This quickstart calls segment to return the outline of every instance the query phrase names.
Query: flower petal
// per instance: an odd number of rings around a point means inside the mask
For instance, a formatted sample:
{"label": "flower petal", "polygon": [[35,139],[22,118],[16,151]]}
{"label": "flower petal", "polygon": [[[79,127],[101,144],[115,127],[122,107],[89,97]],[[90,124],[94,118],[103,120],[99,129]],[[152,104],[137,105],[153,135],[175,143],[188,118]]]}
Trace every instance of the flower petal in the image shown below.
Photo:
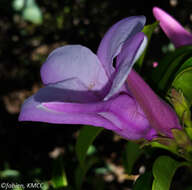
{"label": "flower petal", "polygon": [[181,129],[178,119],[175,112],[173,111],[171,107],[158,97],[143,79],[133,70],[132,70],[129,75],[127,80],[128,86],[131,92],[143,110],[147,117],[151,126],[163,135],[165,135],[169,137],[173,137],[172,134],[171,129]]}
{"label": "flower petal", "polygon": [[131,97],[126,94],[121,94],[123,95],[118,96],[107,101],[105,101],[105,104],[108,104],[107,108],[107,112],[105,111],[99,114],[108,119],[121,128],[122,130],[115,132],[127,139],[131,140],[135,140],[143,138],[149,140],[150,140],[157,136],[157,134],[155,130],[151,128],[150,124],[149,124],[148,120],[138,104],[135,100],[135,99]]}
{"label": "flower petal", "polygon": [[23,105],[20,113],[19,120],[20,121],[34,121],[51,123],[60,124],[80,124],[98,126],[98,127],[103,126],[107,129],[112,130],[119,130],[115,128],[111,122],[98,115],[94,113],[87,113],[77,112],[73,113],[67,112],[57,112],[47,108],[41,104],[42,103],[36,101],[35,96],[32,96],[26,100]]}
{"label": "flower petal", "polygon": [[144,16],[133,16],[124,19],[118,22],[110,28],[106,34],[105,35],[100,44],[98,49],[97,54],[107,73],[108,77],[113,73],[114,69],[112,65],[113,59],[114,57],[118,55],[124,42],[131,37],[142,30],[146,20]]}
{"label": "flower petal", "polygon": [[45,63],[42,65],[41,70],[41,77],[44,84],[49,84],[54,83],[73,78],[77,78],[84,84],[85,84],[88,89],[93,90],[100,90],[107,84],[108,80],[105,71],[102,66],[96,55],[93,53],[87,48],[83,46],[79,45],[67,45],[62,47],[61,47],[54,50],[48,57]]}
{"label": "flower petal", "polygon": [[171,16],[167,13],[161,9],[157,7],[154,7],[153,10],[153,15],[154,15],[156,19],[160,21],[160,25],[163,30],[168,37],[173,43],[176,47],[182,46],[184,45],[188,45],[192,44],[192,34],[191,34],[186,30],[185,30],[183,26]]}
{"label": "flower petal", "polygon": [[[107,120],[115,125],[114,129],[111,128],[113,131],[128,139],[134,140],[142,138],[152,139],[156,134],[155,130],[150,127],[148,121],[144,115],[142,111],[135,100],[127,95],[124,94],[108,101],[82,104],[77,103],[55,102],[48,102],[42,103],[42,107],[43,106],[49,110],[60,113],[68,113],[75,114],[73,113],[90,114],[96,114],[97,116],[101,116],[102,118]],[[106,126],[102,127],[106,128]],[[111,129],[109,128],[107,127],[107,129]]]}
{"label": "flower petal", "polygon": [[24,103],[21,110],[19,118],[20,121],[36,121],[52,123],[63,124],[80,124],[91,125],[105,128],[113,131],[117,133],[125,138],[134,140],[138,139],[143,138],[151,139],[154,135],[154,133],[149,125],[148,121],[145,117],[143,113],[139,108],[137,104],[134,99],[127,95],[122,95],[116,98],[106,101],[86,102],[84,103],[79,101],[67,102],[66,103],[64,99],[68,100],[68,97],[63,98],[61,91],[57,91],[56,89],[46,87],[39,90],[39,92],[27,99]]}
{"label": "flower petal", "polygon": [[138,33],[126,41],[120,53],[117,58],[117,66],[113,81],[112,86],[109,92],[105,98],[105,100],[109,99],[111,97],[116,93],[118,92],[125,82],[133,66],[136,61],[140,56],[144,50],[147,44],[147,39],[144,34],[145,33],[139,32],[141,33]]}
{"label": "flower petal", "polygon": [[[71,124],[88,124],[96,126],[103,126],[108,129],[114,129],[118,130],[111,122],[96,114],[91,110],[86,111],[89,107],[83,106],[91,102],[95,102],[94,107],[95,105],[97,109],[97,104],[100,98],[91,91],[79,91],[75,89],[80,84],[75,80],[69,80],[61,82],[55,84],[46,86],[47,87],[42,88],[35,94],[27,99],[22,106],[21,111],[19,117],[19,121],[37,121],[50,123]],[[65,105],[65,111],[62,110],[54,110],[54,106],[53,102],[57,102],[55,105],[59,109],[59,105],[61,104]],[[52,109],[48,109],[48,107],[45,107],[46,104],[53,107]],[[64,89],[65,86],[68,89]]]}
{"label": "flower petal", "polygon": [[37,101],[42,102],[60,101],[73,102],[82,102],[84,103],[89,102],[98,101],[102,99],[102,96],[100,95],[100,91],[91,91],[77,78],[72,78],[57,83],[48,85],[43,88],[40,89],[36,95],[36,97]]}

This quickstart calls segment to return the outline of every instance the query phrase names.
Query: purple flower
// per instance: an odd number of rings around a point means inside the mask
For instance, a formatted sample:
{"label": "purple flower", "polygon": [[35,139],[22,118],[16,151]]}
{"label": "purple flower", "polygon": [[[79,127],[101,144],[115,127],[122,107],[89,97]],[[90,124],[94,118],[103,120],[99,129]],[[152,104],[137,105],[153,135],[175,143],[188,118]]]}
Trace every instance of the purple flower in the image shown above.
{"label": "purple flower", "polygon": [[[155,94],[139,75],[132,70],[132,66],[141,54],[146,46],[147,39],[141,31],[145,23],[145,16],[136,16],[123,19],[111,27],[102,40],[98,49],[97,56],[87,48],[80,45],[68,45],[54,50],[48,57],[41,69],[41,77],[45,87],[40,89],[37,93],[27,99],[24,103],[21,110],[19,118],[20,121],[38,121],[51,123],[70,124],[83,124],[101,127],[111,130],[127,139],[134,140],[143,138],[149,140],[153,139],[159,133],[167,136],[172,137],[171,128],[181,128],[174,112],[168,105],[158,98]],[[114,68],[113,61],[116,56],[116,64]]]}
{"label": "purple flower", "polygon": [[186,45],[188,45],[192,44],[192,34],[185,30],[183,26],[171,16],[167,13],[161,9],[157,7],[154,7],[153,10],[153,14],[158,21],[160,21],[160,25],[162,29],[175,46],[178,47]]}

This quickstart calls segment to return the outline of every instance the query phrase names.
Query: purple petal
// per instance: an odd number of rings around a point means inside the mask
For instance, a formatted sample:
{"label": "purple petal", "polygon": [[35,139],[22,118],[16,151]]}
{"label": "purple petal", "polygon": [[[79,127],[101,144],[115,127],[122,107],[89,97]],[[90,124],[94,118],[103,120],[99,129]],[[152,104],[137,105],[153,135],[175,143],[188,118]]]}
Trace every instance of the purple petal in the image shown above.
{"label": "purple petal", "polygon": [[157,134],[155,130],[151,128],[150,124],[149,124],[148,120],[138,104],[135,100],[135,99],[129,96],[124,94],[117,97],[104,102],[106,105],[108,104],[107,108],[108,112],[105,111],[99,114],[108,119],[118,126],[123,130],[115,132],[124,137],[125,138],[130,140],[134,140],[143,138],[149,140],[153,139]]}
{"label": "purple petal", "polygon": [[46,102],[57,101],[76,102],[85,102],[83,103],[89,102],[98,101],[102,99],[102,96],[100,95],[100,91],[91,91],[77,78],[73,78],[66,80],[53,84],[48,85],[43,88],[41,88],[38,92],[35,97],[39,102]]}
{"label": "purple petal", "polygon": [[114,70],[113,65],[112,67],[113,58],[118,55],[124,42],[131,37],[142,30],[146,20],[144,16],[133,16],[124,19],[118,22],[110,28],[106,34],[105,35],[100,44],[98,49],[97,54],[106,71],[108,76],[111,76]]}
{"label": "purple petal", "polygon": [[44,84],[50,84],[73,78],[76,78],[84,84],[90,90],[100,90],[107,84],[108,80],[105,71],[102,66],[96,55],[93,53],[87,48],[80,45],[69,45],[59,48],[55,49],[48,57],[46,61],[42,66],[41,71],[41,77]]}
{"label": "purple petal", "polygon": [[191,34],[186,30],[185,30],[183,26],[171,16],[167,13],[161,9],[157,7],[154,7],[153,10],[153,15],[154,15],[156,19],[160,21],[160,25],[163,30],[168,37],[176,47],[182,46],[184,45],[188,45],[192,44],[192,34]]}
{"label": "purple petal", "polygon": [[175,112],[173,111],[171,107],[158,97],[153,91],[145,82],[136,72],[132,70],[129,75],[127,80],[128,86],[131,92],[143,110],[147,117],[151,126],[159,132],[164,135],[169,136],[167,137],[172,137],[172,134],[171,129],[175,128],[177,129],[181,129],[178,119]]}
{"label": "purple petal", "polygon": [[126,41],[120,53],[117,58],[117,66],[111,89],[105,98],[105,100],[109,99],[111,97],[116,93],[118,92],[125,82],[133,66],[136,61],[140,56],[144,50],[147,44],[147,39],[144,34],[145,33],[139,32],[141,33],[138,33]]}
{"label": "purple petal", "polygon": [[[143,138],[152,139],[156,134],[156,132],[149,125],[148,121],[145,117],[142,111],[134,100],[130,97],[126,95],[122,95],[112,100],[110,100],[106,102],[102,102],[83,104],[75,103],[71,104],[71,103],[58,102],[42,103],[42,107],[43,106],[50,110],[60,113],[79,113],[83,114],[83,113],[87,114],[94,113],[101,116],[109,121],[113,123],[114,127],[113,131],[128,139],[132,139],[133,140]],[[106,128],[105,126],[102,127]]]}
{"label": "purple petal", "polygon": [[72,113],[68,112],[57,112],[53,110],[49,109],[44,106],[39,102],[36,101],[35,96],[32,96],[26,100],[23,105],[20,113],[19,120],[20,121],[34,121],[51,123],[60,124],[80,124],[98,126],[103,126],[107,129],[112,130],[119,130],[115,128],[111,122],[98,115],[94,113],[90,113],[76,112]]}
{"label": "purple petal", "polygon": [[[108,129],[116,129],[111,122],[96,114],[92,111],[88,112],[86,111],[87,107],[82,105],[85,105],[91,102],[95,102],[95,107],[101,98],[92,91],[86,91],[86,87],[83,92],[83,88],[77,79],[71,80],[63,81],[55,84],[49,85],[45,87],[40,89],[36,94],[30,97],[26,100],[22,106],[19,118],[20,121],[37,121],[50,123],[71,124],[84,124],[88,125],[88,124],[96,126],[103,126]],[[43,106],[47,104],[51,106],[54,102],[58,102],[55,104],[65,104],[67,110],[64,112],[58,110],[56,111],[53,109],[49,109]],[[77,103],[81,103],[79,108],[78,106],[74,106],[79,104]],[[75,111],[75,109],[79,109],[79,111]],[[70,109],[74,110],[71,113]],[[80,84],[80,89],[79,87]]]}
{"label": "purple petal", "polygon": [[63,124],[80,124],[91,125],[105,128],[113,131],[117,133],[125,138],[134,140],[142,138],[151,139],[156,134],[150,126],[142,111],[138,106],[134,99],[127,95],[122,95],[114,99],[110,99],[109,101],[101,101],[80,103],[79,99],[75,101],[71,102],[66,102],[64,99],[68,100],[68,97],[60,91],[56,88],[45,87],[45,88],[40,89],[38,93],[32,96],[25,101],[22,107],[19,118],[20,121],[36,121],[52,123]]}

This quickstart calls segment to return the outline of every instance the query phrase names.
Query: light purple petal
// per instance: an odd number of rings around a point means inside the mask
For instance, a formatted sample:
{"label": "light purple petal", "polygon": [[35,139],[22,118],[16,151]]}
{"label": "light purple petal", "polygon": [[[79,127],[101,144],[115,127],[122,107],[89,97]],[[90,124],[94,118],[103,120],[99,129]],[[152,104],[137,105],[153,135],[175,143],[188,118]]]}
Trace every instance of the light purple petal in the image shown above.
{"label": "light purple petal", "polygon": [[43,88],[40,89],[36,95],[36,97],[37,101],[42,102],[60,101],[73,102],[82,102],[84,103],[89,102],[98,101],[102,99],[102,96],[100,95],[100,91],[91,91],[77,78],[73,78],[66,80],[53,84],[48,85]]}
{"label": "light purple petal", "polygon": [[107,73],[108,77],[109,75],[110,77],[114,70],[113,65],[112,67],[113,58],[118,55],[124,42],[131,37],[142,30],[146,20],[144,16],[133,16],[124,19],[118,22],[110,28],[106,34],[105,35],[100,44],[98,49],[97,54]]}
{"label": "light purple petal", "polygon": [[182,46],[184,45],[188,45],[192,44],[192,34],[191,34],[186,30],[185,30],[183,26],[171,16],[167,13],[161,9],[157,7],[154,7],[153,10],[153,14],[158,21],[160,21],[160,25],[163,30],[168,37],[176,47]]}
{"label": "light purple petal", "polygon": [[112,86],[109,92],[105,98],[106,101],[116,93],[118,92],[125,82],[134,64],[143,52],[147,44],[147,39],[144,34],[145,33],[139,32],[141,33],[138,33],[126,41],[120,53],[117,58],[117,66],[113,81]]}
{"label": "light purple petal", "polygon": [[87,48],[83,46],[79,45],[67,45],[62,47],[61,47],[54,50],[48,57],[45,63],[42,65],[41,70],[41,77],[44,84],[50,84],[73,78],[76,78],[84,84],[90,90],[101,90],[107,84],[108,80],[105,71],[96,55],[93,53]]}
{"label": "light purple petal", "polygon": [[136,72],[132,70],[129,75],[127,80],[128,86],[131,92],[143,110],[145,114],[149,121],[150,125],[160,133],[169,137],[172,137],[172,134],[171,129],[175,128],[180,129],[181,129],[178,119],[175,112],[172,109],[169,105],[159,98],[147,84]]}

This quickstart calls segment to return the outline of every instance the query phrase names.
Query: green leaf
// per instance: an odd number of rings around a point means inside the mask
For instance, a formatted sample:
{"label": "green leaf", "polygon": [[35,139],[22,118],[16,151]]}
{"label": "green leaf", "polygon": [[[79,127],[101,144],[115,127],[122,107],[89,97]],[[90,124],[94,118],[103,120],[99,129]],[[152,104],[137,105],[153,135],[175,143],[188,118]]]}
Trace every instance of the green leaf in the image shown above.
{"label": "green leaf", "polygon": [[191,83],[192,75],[192,58],[191,58],[187,60],[186,60],[182,67],[180,69],[177,73],[177,74],[172,84],[172,88],[173,87],[179,90],[180,89],[183,93],[185,97],[186,97],[190,104],[191,106],[192,102],[192,87]]}
{"label": "green leaf", "polygon": [[170,188],[171,182],[174,175],[176,171],[179,167],[189,165],[185,162],[179,162],[175,160],[170,157],[166,156],[159,156],[154,163],[153,168],[153,173],[154,179],[152,187],[152,190],[169,190]]}
{"label": "green leaf", "polygon": [[[165,73],[168,73],[166,77],[167,78],[169,78],[170,74],[174,74],[169,71],[168,71],[171,64],[173,64],[173,66],[171,66],[171,69],[172,71],[176,69],[174,68],[178,69],[182,64],[182,62],[175,61],[182,58],[181,57],[185,58],[183,59],[187,59],[187,57],[191,57],[192,53],[192,46],[183,46],[179,48],[178,48],[173,52],[167,54],[163,59],[159,61],[159,63],[158,67],[151,72],[151,81],[153,82],[154,86],[157,85],[159,85],[159,80],[160,82]],[[185,54],[185,56],[183,57],[183,54]],[[174,71],[176,74],[177,70],[176,72]],[[165,80],[164,78],[163,80]],[[166,81],[167,83],[167,80]]]}
{"label": "green leaf", "polygon": [[77,139],[76,146],[75,148],[78,159],[82,167],[84,167],[84,163],[87,153],[88,150],[90,146],[93,142],[95,138],[96,138],[98,134],[99,135],[103,129],[104,128],[96,127],[88,126],[84,126],[80,131],[79,135]]}
{"label": "green leaf", "polygon": [[[151,39],[151,37],[154,31],[158,25],[160,23],[157,21],[155,22],[153,24],[147,25],[143,28],[142,33],[143,31],[146,36],[147,36],[148,40],[148,45]],[[145,50],[143,53],[140,57],[136,64],[136,67],[138,67],[138,69],[142,69],[141,68],[144,60],[145,54],[146,56],[147,46]]]}
{"label": "green leaf", "polygon": [[24,8],[22,12],[22,15],[23,19],[31,22],[35,24],[41,24],[43,19],[42,17],[42,13],[41,10],[36,3],[35,0],[27,0],[26,6]]}
{"label": "green leaf", "polygon": [[59,156],[58,158],[54,160],[53,167],[53,172],[51,182],[54,188],[59,188],[66,187],[68,184],[67,179],[64,168],[63,163],[63,161],[62,156]]}
{"label": "green leaf", "polygon": [[143,152],[143,151],[139,146],[139,145],[133,142],[129,141],[126,145],[125,150],[123,153],[123,161],[124,167],[127,173],[130,174],[131,174],[133,167],[135,163],[139,157]]}
{"label": "green leaf", "polygon": [[80,165],[78,166],[75,172],[75,178],[76,188],[77,190],[81,189],[82,184],[86,174],[91,167],[96,163],[98,162],[98,159],[94,157],[89,159],[88,159],[85,166],[83,167]]}
{"label": "green leaf", "polygon": [[152,181],[153,177],[152,172],[147,172],[145,173],[138,178],[135,183],[133,187],[133,190],[150,190],[152,185]]}
{"label": "green leaf", "polygon": [[183,62],[183,60],[187,57],[185,56],[189,54],[185,53],[181,55],[174,60],[173,61],[169,66],[167,69],[167,70],[162,77],[158,84],[158,88],[163,91],[165,91],[163,92],[167,91],[171,83],[171,80],[173,80],[176,72],[177,72],[177,70]]}
{"label": "green leaf", "polygon": [[176,74],[177,74],[184,70],[185,69],[190,68],[188,67],[192,67],[192,57],[189,57],[181,66],[179,69]]}

